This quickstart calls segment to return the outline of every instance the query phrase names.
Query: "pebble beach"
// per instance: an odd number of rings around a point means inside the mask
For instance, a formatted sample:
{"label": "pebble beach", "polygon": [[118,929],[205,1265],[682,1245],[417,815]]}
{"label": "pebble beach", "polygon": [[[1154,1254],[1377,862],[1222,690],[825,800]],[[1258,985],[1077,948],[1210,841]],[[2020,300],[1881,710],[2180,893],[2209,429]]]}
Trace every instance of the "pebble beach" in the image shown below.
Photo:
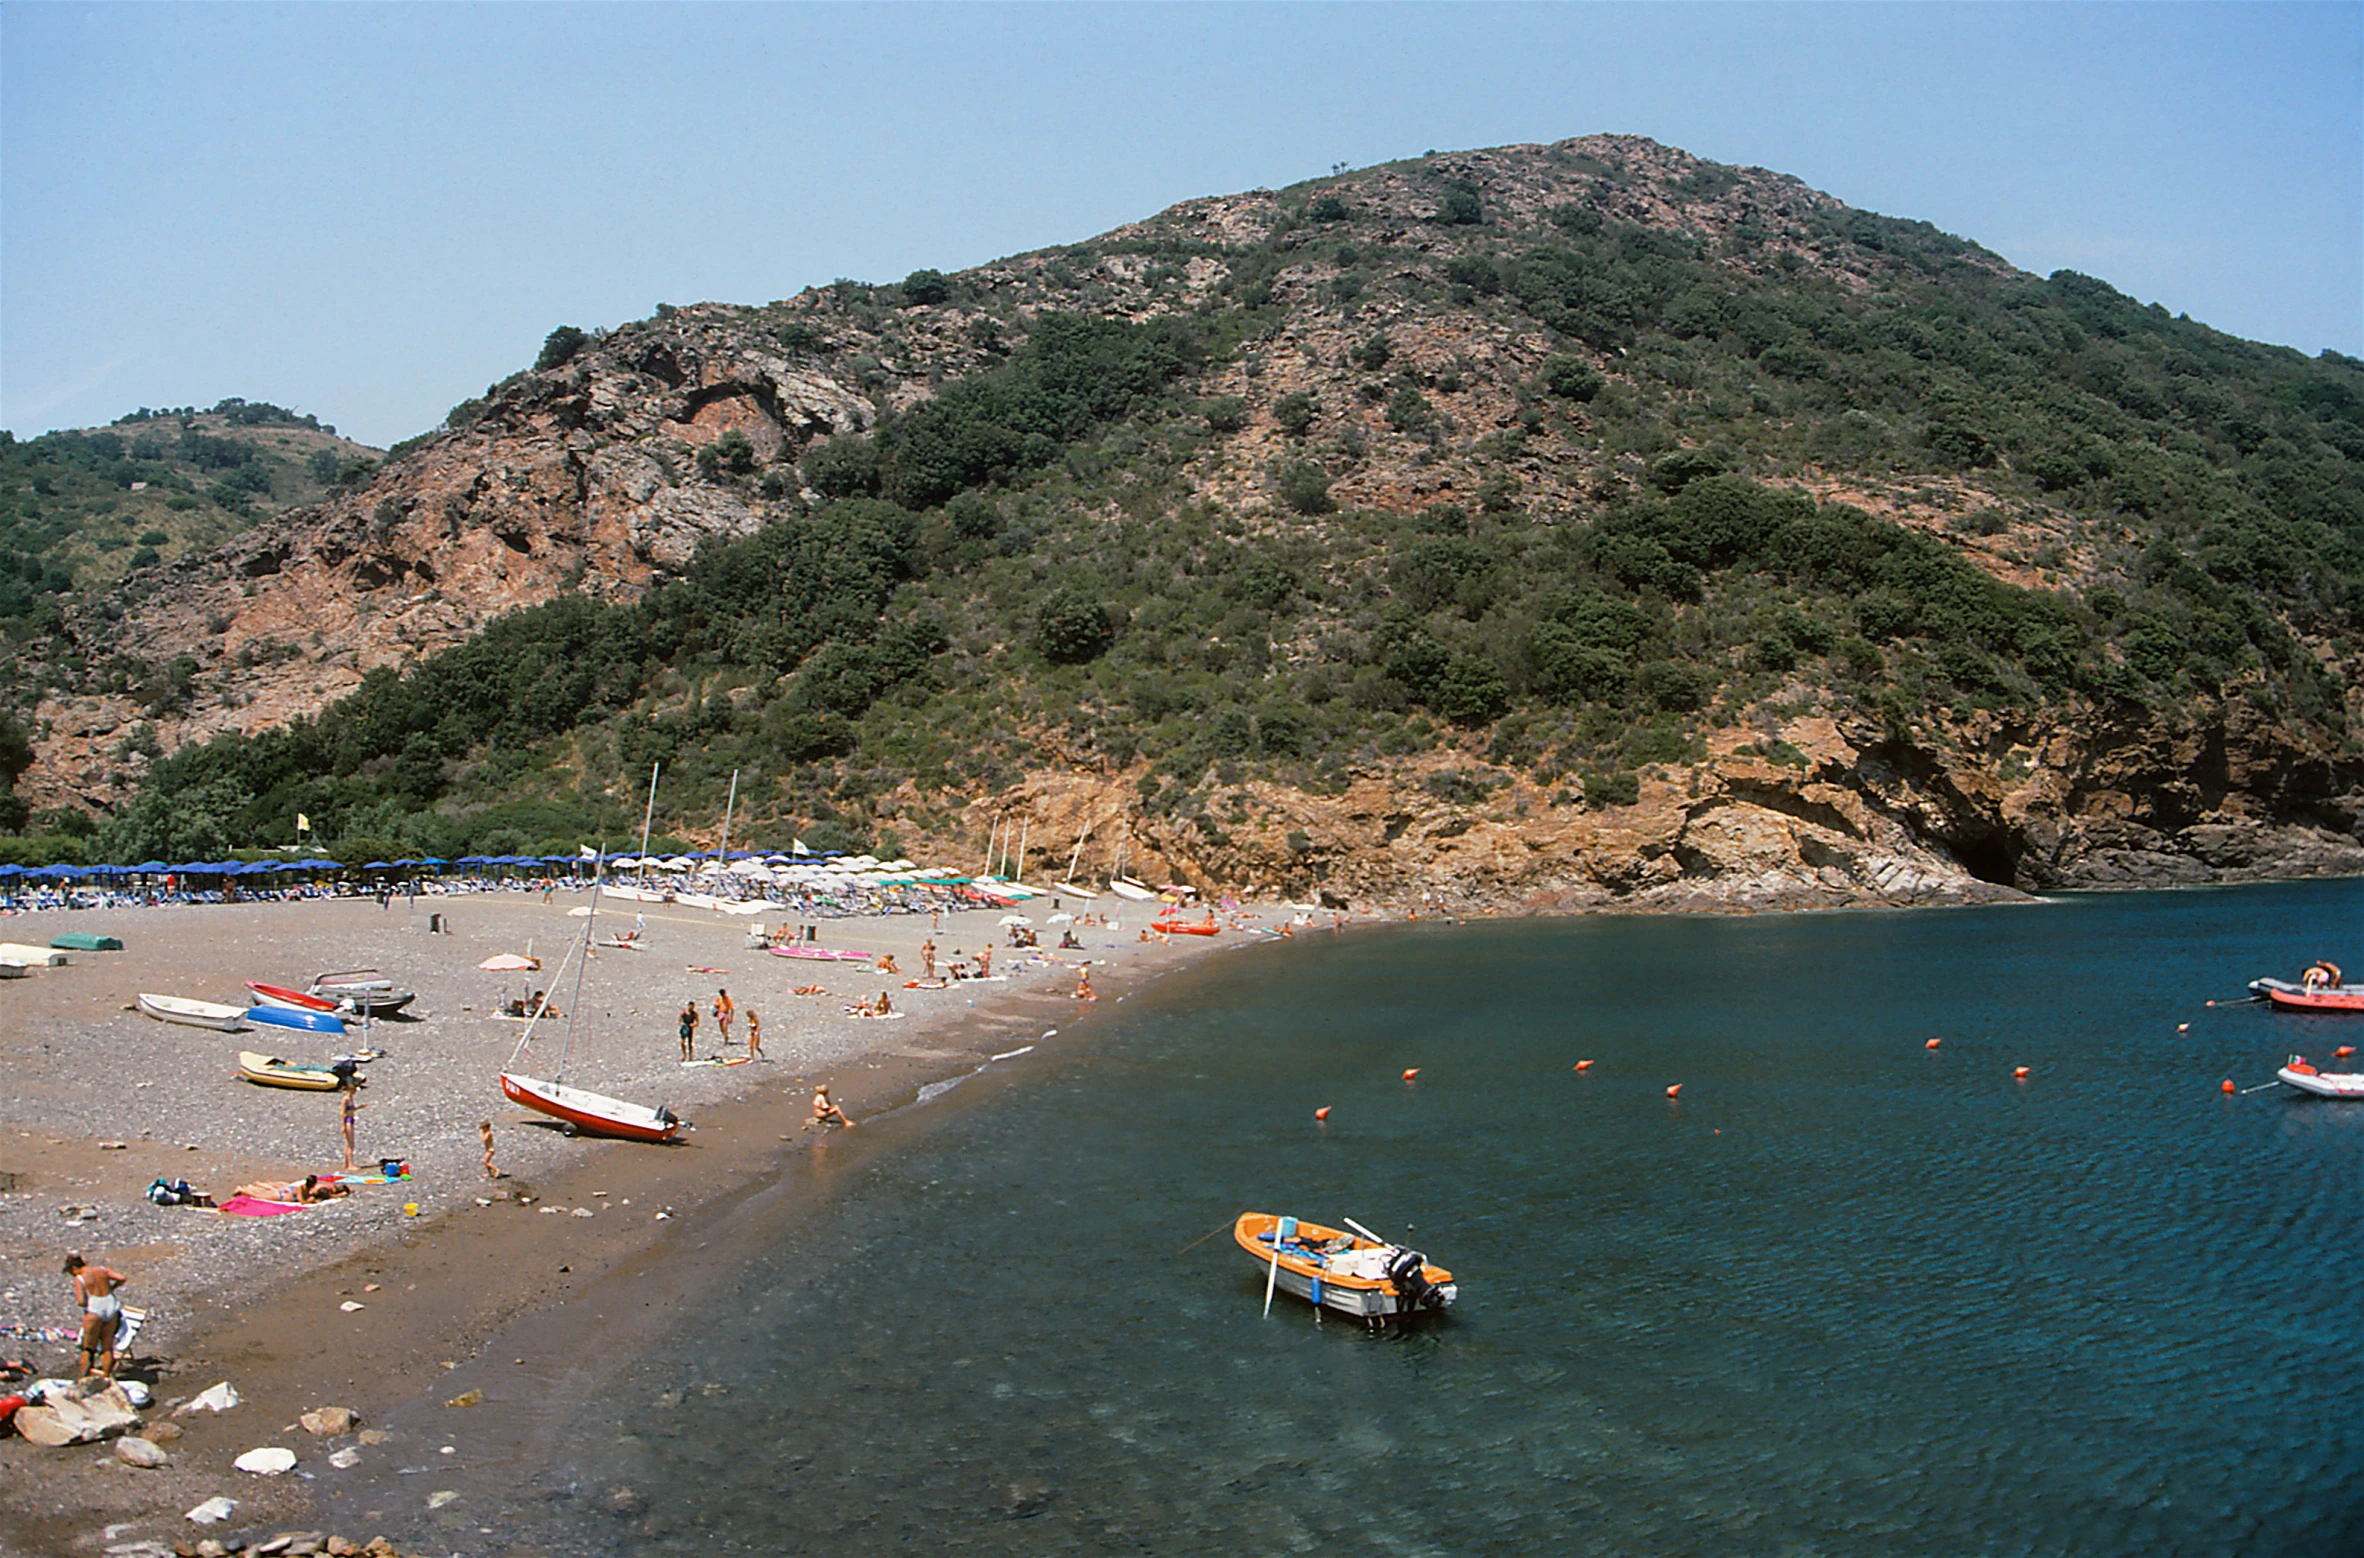
{"label": "pebble beach", "polygon": [[[0,917],[0,941],[42,945],[67,930],[120,937],[124,951],[83,953],[0,986],[0,1349],[50,1377],[73,1373],[72,1302],[59,1264],[72,1249],[129,1277],[123,1301],[148,1313],[124,1374],[152,1382],[170,1465],[134,1470],[99,1444],[49,1450],[0,1438],[0,1551],[116,1553],[259,1545],[304,1523],[306,1479],[232,1472],[231,1458],[258,1445],[289,1445],[316,1471],[358,1439],[315,1440],[298,1419],[321,1406],[352,1409],[363,1433],[377,1407],[419,1391],[501,1325],[635,1258],[709,1204],[784,1173],[843,1130],[814,1131],[809,1098],[821,1081],[856,1120],[915,1106],[923,1088],[988,1064],[1023,1065],[1025,1047],[1063,1029],[1073,1038],[1140,981],[1190,958],[1270,938],[1291,910],[1227,912],[1222,936],[1142,937],[1156,906],[1066,899],[1063,911],[1115,922],[1073,926],[1082,948],[1056,951],[1050,898],[1027,905],[1042,950],[1009,949],[1002,908],[821,920],[817,945],[867,954],[861,962],[784,958],[751,944],[750,920],[671,903],[601,900],[594,939],[637,931],[638,950],[583,946],[588,889],[375,900],[354,898],[53,911]],[[410,1177],[284,1216],[248,1217],[149,1202],[143,1192],[159,1176],[225,1200],[238,1184],[340,1170],[339,1097],[258,1086],[235,1074],[241,1049],[315,1065],[366,1048],[355,1162],[406,1162]],[[301,987],[321,972],[366,966],[418,994],[405,1012],[336,1037],[265,1028],[230,1034],[157,1021],[136,1009],[141,991],[246,1005],[245,980]],[[692,1125],[679,1145],[659,1147],[574,1136],[500,1095],[502,1069],[552,1075],[570,1023],[544,1020],[512,1064],[525,1024],[498,1014],[538,988],[573,1019],[567,1083],[672,1111]],[[910,989],[930,939],[942,965],[992,946],[992,979]],[[238,1412],[169,1418],[173,1405],[224,1379],[246,1399]],[[239,1506],[218,1531],[189,1522],[184,1512],[220,1494]],[[677,1013],[698,1005],[697,1065],[679,1062]],[[740,1014],[725,1049],[711,1011],[726,988]],[[539,971],[487,972],[478,965],[503,953],[539,959]],[[846,1009],[885,990],[898,1015],[866,1019]],[[479,1125],[490,1121],[499,1178],[484,1175]],[[747,1012],[761,1016],[763,1058],[746,1060]],[[1086,966],[1098,1000],[1075,997]]]}

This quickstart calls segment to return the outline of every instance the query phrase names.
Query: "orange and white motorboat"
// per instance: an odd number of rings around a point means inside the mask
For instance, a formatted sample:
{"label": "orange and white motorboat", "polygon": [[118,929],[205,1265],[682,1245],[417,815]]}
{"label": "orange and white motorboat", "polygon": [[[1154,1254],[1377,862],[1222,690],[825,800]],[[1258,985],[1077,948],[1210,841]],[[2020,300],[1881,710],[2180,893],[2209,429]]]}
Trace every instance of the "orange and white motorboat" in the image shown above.
{"label": "orange and white motorboat", "polygon": [[1421,1252],[1387,1241],[1347,1219],[1348,1229],[1340,1230],[1288,1216],[1248,1211],[1239,1215],[1234,1228],[1235,1242],[1265,1269],[1268,1289],[1284,1290],[1317,1305],[1376,1324],[1389,1318],[1439,1312],[1454,1305],[1459,1293],[1452,1273],[1429,1263]]}

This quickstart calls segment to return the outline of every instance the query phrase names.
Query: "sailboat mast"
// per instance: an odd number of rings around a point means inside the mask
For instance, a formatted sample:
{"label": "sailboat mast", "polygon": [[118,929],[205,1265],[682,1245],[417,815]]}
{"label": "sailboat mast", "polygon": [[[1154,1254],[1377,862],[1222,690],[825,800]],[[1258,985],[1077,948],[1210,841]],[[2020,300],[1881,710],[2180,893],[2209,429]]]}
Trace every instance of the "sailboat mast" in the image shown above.
{"label": "sailboat mast", "polygon": [[[595,925],[602,880],[600,868],[595,866],[594,894],[586,920],[584,938],[577,962],[575,983],[571,992],[567,1016],[567,1027],[558,1068],[551,1080],[562,1084],[569,1054],[576,1020],[581,1007],[581,986]],[[604,862],[604,840],[601,840],[601,864]]]}
{"label": "sailboat mast", "polygon": [[646,861],[651,822],[653,818],[653,808],[661,762],[652,762],[652,774],[640,842],[640,885],[645,888]]}
{"label": "sailboat mast", "polygon": [[1075,870],[1080,858],[1080,851],[1089,831],[1088,827],[1079,836],[1071,856],[1071,861],[1069,869],[1064,879],[1067,884],[1073,884]]}
{"label": "sailboat mast", "polygon": [[1030,831],[1030,818],[1023,820],[1015,873],[1008,879],[1014,883],[1022,881],[1027,838]]}
{"label": "sailboat mast", "polygon": [[992,877],[994,869],[995,849],[999,839],[1000,819],[995,818],[989,828],[988,847],[982,875]]}
{"label": "sailboat mast", "polygon": [[732,777],[723,825],[720,852],[723,868],[727,872],[729,863],[728,850],[728,839],[735,803],[735,795],[739,777],[739,771],[734,769]]}

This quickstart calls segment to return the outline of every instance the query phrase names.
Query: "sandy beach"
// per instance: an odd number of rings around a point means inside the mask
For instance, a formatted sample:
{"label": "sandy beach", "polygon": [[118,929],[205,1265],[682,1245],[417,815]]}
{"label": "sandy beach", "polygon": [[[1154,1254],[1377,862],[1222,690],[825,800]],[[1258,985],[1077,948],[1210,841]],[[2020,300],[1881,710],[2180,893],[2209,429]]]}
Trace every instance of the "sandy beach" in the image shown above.
{"label": "sandy beach", "polygon": [[[809,1097],[822,1080],[857,1121],[912,1106],[923,1087],[991,1065],[1024,1066],[1024,1050],[1055,1030],[1077,1043],[1140,982],[1197,957],[1268,939],[1290,911],[1252,908],[1220,936],[1140,939],[1154,906],[1066,900],[1066,911],[1121,915],[1120,927],[1077,925],[1081,950],[1054,951],[1048,899],[1028,907],[1044,950],[1009,950],[999,909],[817,921],[818,945],[893,957],[894,975],[865,962],[785,959],[749,945],[749,921],[671,904],[601,901],[598,936],[639,928],[642,951],[596,949],[580,970],[561,963],[581,938],[589,891],[395,898],[110,909],[0,917],[0,940],[41,944],[67,930],[116,935],[126,946],[0,984],[0,1296],[0,1351],[54,1377],[72,1374],[73,1345],[43,1331],[74,1320],[62,1258],[73,1249],[130,1277],[124,1301],[149,1313],[124,1374],[152,1382],[172,1464],[133,1470],[102,1445],[49,1449],[0,1438],[0,1552],[127,1554],[308,1528],[312,1485],[300,1476],[250,1477],[229,1467],[245,1449],[280,1444],[323,1473],[332,1450],[374,1447],[304,1432],[298,1415],[326,1405],[354,1409],[362,1428],[474,1358],[487,1340],[521,1317],[640,1262],[756,1185],[789,1186],[814,1151],[860,1151],[861,1133],[811,1129]],[[364,1064],[356,1162],[402,1159],[413,1177],[280,1217],[150,1205],[142,1193],[160,1175],[225,1199],[236,1185],[340,1168],[338,1097],[255,1086],[234,1074],[242,1048],[316,1064],[366,1045],[385,1054]],[[576,1013],[567,1082],[637,1102],[668,1105],[694,1128],[665,1148],[574,1136],[503,1099],[497,1082],[526,1026],[495,1014],[536,987]],[[243,1004],[245,979],[300,986],[320,972],[367,965],[419,993],[408,1011],[343,1039],[270,1029],[225,1033],[159,1022],[136,1011],[140,991]],[[993,980],[907,990],[931,938],[944,962],[993,946]],[[698,1058],[745,1057],[746,1012],[761,1014],[764,1058],[730,1065],[679,1063],[676,1014],[693,999],[699,1007]],[[169,1417],[169,1405],[227,1379],[244,1400],[229,1414]],[[557,1069],[566,1023],[541,1025],[515,1069],[546,1077]],[[182,1513],[219,1494],[238,1501],[231,1518],[208,1530]],[[540,973],[490,974],[477,964],[501,952],[539,957]],[[710,1009],[725,988],[740,1011],[725,1051]],[[900,1015],[866,1020],[844,1009],[885,989]],[[479,1123],[490,1120],[501,1179],[483,1175]],[[1088,962],[1098,1001],[1077,1000],[1079,965]]]}

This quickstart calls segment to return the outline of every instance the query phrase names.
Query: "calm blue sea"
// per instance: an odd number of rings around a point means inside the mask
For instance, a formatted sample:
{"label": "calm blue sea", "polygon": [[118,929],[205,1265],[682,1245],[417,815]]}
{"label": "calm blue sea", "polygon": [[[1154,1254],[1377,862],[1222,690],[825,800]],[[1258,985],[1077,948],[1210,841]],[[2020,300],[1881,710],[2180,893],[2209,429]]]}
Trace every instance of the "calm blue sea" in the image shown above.
{"label": "calm blue sea", "polygon": [[[1225,954],[1120,1006],[1089,1041],[1005,1063],[922,1108],[929,1126],[840,1164],[801,1165],[828,1187],[821,1213],[749,1221],[744,1266],[599,1395],[543,1428],[536,1462],[445,1515],[452,1546],[515,1541],[562,1553],[1255,1553],[1716,1555],[2077,1554],[2357,1558],[2364,1540],[2364,1107],[2218,1090],[2268,1080],[2287,1052],[2359,1041],[2364,1025],[2204,1005],[2325,953],[2359,967],[2364,885],[2336,883],[2071,899],[2024,908],[1725,919],[1617,918],[1373,930]],[[1284,1299],[1263,1319],[1261,1272],[1221,1234],[1181,1253],[1244,1207],[1358,1221],[1413,1241],[1462,1279],[1462,1307],[1442,1326],[1379,1338]]]}

